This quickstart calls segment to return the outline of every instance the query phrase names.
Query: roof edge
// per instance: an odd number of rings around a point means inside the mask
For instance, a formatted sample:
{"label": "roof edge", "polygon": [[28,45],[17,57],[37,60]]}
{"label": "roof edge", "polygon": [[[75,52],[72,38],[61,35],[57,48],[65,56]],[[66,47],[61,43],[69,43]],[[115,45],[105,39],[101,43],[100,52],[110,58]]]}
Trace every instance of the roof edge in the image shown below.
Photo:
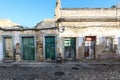
{"label": "roof edge", "polygon": [[113,10],[120,9],[120,8],[63,8],[60,10]]}

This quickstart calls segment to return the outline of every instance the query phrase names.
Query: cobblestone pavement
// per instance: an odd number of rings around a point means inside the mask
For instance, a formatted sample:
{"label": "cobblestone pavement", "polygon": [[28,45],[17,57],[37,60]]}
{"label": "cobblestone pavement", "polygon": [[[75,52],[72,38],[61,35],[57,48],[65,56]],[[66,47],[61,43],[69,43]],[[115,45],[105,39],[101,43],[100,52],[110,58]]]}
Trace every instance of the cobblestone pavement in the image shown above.
{"label": "cobblestone pavement", "polygon": [[12,65],[1,65],[0,68],[0,80],[120,80],[120,65],[118,64],[46,64],[30,65],[21,65],[16,64]]}

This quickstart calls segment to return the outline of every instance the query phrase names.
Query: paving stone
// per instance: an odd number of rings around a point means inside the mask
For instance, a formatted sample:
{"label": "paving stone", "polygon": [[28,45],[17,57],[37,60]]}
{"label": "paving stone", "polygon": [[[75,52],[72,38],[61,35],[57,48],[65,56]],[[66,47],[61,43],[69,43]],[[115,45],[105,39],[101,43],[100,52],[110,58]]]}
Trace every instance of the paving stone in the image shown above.
{"label": "paving stone", "polygon": [[[59,64],[61,65],[55,64],[54,65],[48,64],[46,65],[42,64],[44,65],[40,64],[42,65],[30,66],[22,65],[21,67],[20,65],[14,66],[0,66],[0,80],[120,80],[120,65],[118,64],[113,65],[105,64],[107,65],[95,64],[91,64],[85,65],[79,64],[81,65],[71,64]],[[57,72],[61,72],[62,73],[58,73],[61,75],[57,75]]]}

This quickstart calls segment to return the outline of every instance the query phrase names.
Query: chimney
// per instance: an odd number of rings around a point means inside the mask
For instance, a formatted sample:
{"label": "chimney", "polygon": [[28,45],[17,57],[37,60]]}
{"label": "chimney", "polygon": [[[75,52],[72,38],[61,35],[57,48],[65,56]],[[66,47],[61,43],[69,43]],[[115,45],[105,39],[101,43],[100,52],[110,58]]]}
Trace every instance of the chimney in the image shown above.
{"label": "chimney", "polygon": [[56,20],[60,18],[61,12],[60,13],[61,7],[61,0],[57,0],[56,3],[55,14],[55,18]]}

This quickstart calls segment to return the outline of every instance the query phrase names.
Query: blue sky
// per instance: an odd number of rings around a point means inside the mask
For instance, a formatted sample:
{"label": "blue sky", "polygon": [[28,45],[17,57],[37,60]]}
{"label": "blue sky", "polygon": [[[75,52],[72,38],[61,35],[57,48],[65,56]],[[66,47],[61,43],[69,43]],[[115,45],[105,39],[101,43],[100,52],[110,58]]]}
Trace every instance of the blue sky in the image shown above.
{"label": "blue sky", "polygon": [[[9,19],[16,23],[20,24],[21,25],[31,27],[35,26],[38,22],[40,22],[46,18],[53,18],[54,16],[54,12],[56,1],[57,0],[0,0],[0,19]],[[99,7],[104,8],[108,8],[112,6],[112,5],[116,5],[120,0],[61,0],[62,2],[62,7],[69,8],[101,8]]]}

